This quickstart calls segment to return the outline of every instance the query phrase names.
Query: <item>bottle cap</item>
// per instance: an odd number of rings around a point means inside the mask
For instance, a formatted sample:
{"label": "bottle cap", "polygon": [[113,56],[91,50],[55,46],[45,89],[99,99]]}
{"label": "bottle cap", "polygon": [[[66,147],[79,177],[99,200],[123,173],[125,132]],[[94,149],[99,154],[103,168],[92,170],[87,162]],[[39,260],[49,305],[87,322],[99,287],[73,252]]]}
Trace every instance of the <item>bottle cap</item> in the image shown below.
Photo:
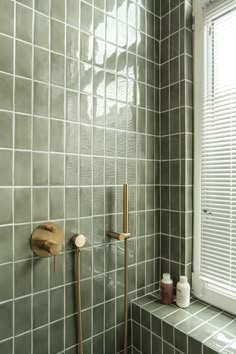
{"label": "bottle cap", "polygon": [[180,282],[183,283],[187,283],[188,279],[187,276],[180,276]]}
{"label": "bottle cap", "polygon": [[170,278],[170,274],[168,273],[163,273],[163,279],[166,281],[170,281],[171,279]]}

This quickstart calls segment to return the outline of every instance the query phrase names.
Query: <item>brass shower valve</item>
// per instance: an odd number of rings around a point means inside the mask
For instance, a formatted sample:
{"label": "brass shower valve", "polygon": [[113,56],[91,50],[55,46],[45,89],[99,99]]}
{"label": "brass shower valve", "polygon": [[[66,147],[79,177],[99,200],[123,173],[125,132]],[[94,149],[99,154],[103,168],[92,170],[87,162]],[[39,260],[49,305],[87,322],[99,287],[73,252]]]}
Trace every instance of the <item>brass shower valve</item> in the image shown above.
{"label": "brass shower valve", "polygon": [[38,256],[44,258],[50,256],[54,256],[54,272],[55,270],[55,257],[61,252],[64,240],[64,233],[62,227],[56,223],[52,222],[48,222],[38,226],[33,232],[31,238],[31,247],[33,252]]}

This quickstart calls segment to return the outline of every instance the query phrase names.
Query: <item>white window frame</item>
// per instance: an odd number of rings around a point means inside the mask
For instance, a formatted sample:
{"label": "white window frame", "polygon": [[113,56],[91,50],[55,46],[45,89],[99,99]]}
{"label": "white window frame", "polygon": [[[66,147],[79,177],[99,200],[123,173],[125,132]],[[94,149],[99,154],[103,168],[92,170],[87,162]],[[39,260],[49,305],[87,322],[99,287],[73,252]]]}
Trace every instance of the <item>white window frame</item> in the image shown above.
{"label": "white window frame", "polygon": [[194,27],[194,51],[193,55],[194,65],[194,229],[193,263],[193,270],[192,279],[194,295],[201,300],[235,315],[236,315],[236,298],[230,297],[225,293],[216,289],[207,286],[206,282],[200,279],[200,274],[201,226],[201,134],[203,110],[203,103],[205,87],[204,86],[206,82],[205,78],[207,74],[206,72],[207,66],[207,49],[206,51],[207,35],[203,6],[203,0],[194,0],[193,3]]}

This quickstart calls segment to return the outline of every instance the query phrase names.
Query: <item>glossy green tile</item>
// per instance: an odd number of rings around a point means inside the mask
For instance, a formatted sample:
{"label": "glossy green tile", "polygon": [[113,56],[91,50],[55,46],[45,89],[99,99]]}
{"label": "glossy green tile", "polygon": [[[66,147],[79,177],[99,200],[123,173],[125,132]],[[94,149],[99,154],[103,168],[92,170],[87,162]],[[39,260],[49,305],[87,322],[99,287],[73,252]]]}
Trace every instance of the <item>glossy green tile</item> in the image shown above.
{"label": "glossy green tile", "polygon": [[9,0],[3,0],[2,3],[2,10],[0,16],[0,32],[9,35],[13,35],[14,27],[13,23],[14,15],[13,17],[14,11],[14,5],[13,3],[8,1]]}
{"label": "glossy green tile", "polygon": [[[36,328],[42,326],[47,323],[48,319],[48,292],[40,292],[42,293],[35,294],[33,297],[33,327]],[[43,311],[42,312],[42,307],[45,310]]]}
{"label": "glossy green tile", "polygon": [[0,146],[3,148],[11,148],[13,139],[12,136],[13,123],[12,114],[10,113],[4,112],[0,112],[0,125],[2,128],[0,132]]}
{"label": "glossy green tile", "polygon": [[50,104],[51,110],[51,116],[55,118],[58,118],[63,119],[64,117],[64,90],[60,88],[52,86],[51,87],[51,92],[50,96],[51,100]]}
{"label": "glossy green tile", "polygon": [[15,192],[14,201],[15,217],[14,221],[17,223],[29,222],[31,217],[30,211],[31,209],[31,193],[30,188],[22,188],[20,189],[16,189]]}
{"label": "glossy green tile", "polygon": [[91,309],[87,310],[86,310],[82,312],[82,321],[84,324],[84,329],[83,338],[85,339],[89,339],[87,338],[91,337],[92,332],[91,329]]}
{"label": "glossy green tile", "polygon": [[48,82],[49,76],[49,53],[48,51],[41,48],[35,47],[34,50],[34,79],[37,80],[45,82]]}
{"label": "glossy green tile", "polygon": [[13,230],[11,226],[7,226],[5,227],[1,227],[0,230],[0,238],[2,246],[2,248],[0,251],[0,264],[3,263],[11,262],[13,257],[12,251],[13,239],[12,234],[13,236]]}
{"label": "glossy green tile", "polygon": [[41,221],[47,220],[48,212],[48,189],[46,188],[34,188],[33,191],[32,210],[33,208],[32,213],[33,221]]}
{"label": "glossy green tile", "polygon": [[64,150],[64,125],[63,123],[59,121],[51,120],[50,123],[50,151],[53,152],[63,152]]}
{"label": "glossy green tile", "polygon": [[48,326],[45,326],[33,331],[33,349],[34,353],[39,354],[43,352],[43,353],[47,354],[48,352]]}
{"label": "glossy green tile", "polygon": [[[14,302],[10,301],[0,305],[0,314],[1,318],[0,329],[0,340],[2,340],[11,337],[13,333],[13,319],[12,321],[13,315],[13,303]],[[9,350],[10,346],[8,343],[6,346],[5,346],[5,350],[7,347]]]}
{"label": "glossy green tile", "polygon": [[[70,91],[67,91],[66,96],[66,119],[70,121],[75,121],[76,123],[79,119],[79,109],[78,105],[79,103],[78,94],[74,92]],[[75,128],[78,129],[78,127]]]}
{"label": "glossy green tile", "polygon": [[31,113],[32,105],[32,84],[31,80],[22,79],[17,77],[15,80],[15,108],[17,112],[25,113],[29,114]]}
{"label": "glossy green tile", "polygon": [[64,214],[64,201],[63,197],[64,193],[62,188],[50,188],[50,218],[53,219],[62,219]]}
{"label": "glossy green tile", "polygon": [[92,32],[92,18],[93,20],[92,11],[92,7],[90,6],[86,3],[82,1],[81,4],[81,9],[80,22],[81,30],[85,31],[86,32]]}
{"label": "glossy green tile", "polygon": [[[66,286],[65,291],[66,312],[66,314],[67,316],[72,314],[76,312],[76,299],[75,295],[76,291],[76,285],[74,284],[70,284]],[[81,286],[81,297],[82,295],[82,291],[83,287]],[[86,300],[86,296],[84,299],[82,300]],[[84,305],[84,301],[82,302]],[[90,306],[89,304],[88,308]],[[80,284],[82,285],[82,283]],[[91,301],[91,299],[89,300]],[[91,302],[89,303],[91,304]],[[82,296],[81,298],[82,299]]]}
{"label": "glossy green tile", "polygon": [[0,70],[5,72],[12,73],[13,71],[13,39],[6,36],[0,35],[0,45],[4,53],[5,54],[1,56],[0,61]]}
{"label": "glossy green tile", "polygon": [[31,296],[28,296],[21,299],[16,300],[15,303],[15,328],[14,330],[16,335],[20,334],[27,331],[31,329]]}
{"label": "glossy green tile", "polygon": [[34,114],[39,116],[43,116],[47,117],[48,115],[48,100],[49,90],[48,85],[43,84],[36,82],[34,84],[34,105],[33,110]]}
{"label": "glossy green tile", "polygon": [[35,8],[36,10],[45,14],[48,14],[49,12],[49,0],[46,0],[42,2],[41,0],[35,0]]}
{"label": "glossy green tile", "polygon": [[32,42],[32,10],[26,7],[20,5],[16,5],[16,37],[27,42]]}
{"label": "glossy green tile", "polygon": [[31,139],[32,141],[31,132],[32,119],[30,116],[26,116],[17,114],[15,116],[15,148],[20,149],[28,150],[31,149]]}
{"label": "glossy green tile", "polygon": [[[92,283],[92,279],[90,278],[91,279],[82,280],[81,283],[81,303],[82,309],[85,309],[91,307],[92,303],[92,295],[91,291]],[[75,288],[73,294],[74,295],[75,293]],[[95,302],[94,303],[95,305]]]}
{"label": "glossy green tile", "polygon": [[25,260],[27,261],[22,261],[15,263],[15,296],[18,297],[25,295],[30,294],[32,290],[31,278],[32,268],[31,260]]}
{"label": "glossy green tile", "polygon": [[15,185],[22,186],[27,186],[31,185],[31,153],[29,152],[17,151],[15,152],[14,171],[14,181]]}
{"label": "glossy green tile", "polygon": [[77,321],[77,316],[73,315],[73,316],[68,317],[67,316],[65,325],[66,327],[66,332],[65,330],[66,336],[66,347],[69,347],[76,344],[77,342],[77,331],[76,327]]}
{"label": "glossy green tile", "polygon": [[40,153],[34,153],[33,156],[33,185],[36,186],[46,186],[48,183],[48,154]]}
{"label": "glossy green tile", "polygon": [[59,20],[64,22],[65,20],[65,0],[52,0],[51,3],[51,17],[52,17]]}
{"label": "glossy green tile", "polygon": [[17,75],[27,78],[31,78],[32,76],[32,46],[29,44],[20,41],[16,41],[16,48],[15,71]]}
{"label": "glossy green tile", "polygon": [[3,186],[8,186],[12,184],[12,166],[13,158],[12,151],[8,150],[3,150],[1,151],[0,152],[0,157],[1,163],[0,172],[0,184]]}
{"label": "glossy green tile", "polygon": [[[73,156],[67,155],[66,158],[66,184],[69,185],[77,185],[78,183],[78,168],[79,170],[78,164],[79,166],[78,158],[77,156]],[[59,179],[61,185],[62,183],[63,185],[63,175],[64,167],[61,165],[63,164],[57,164],[57,168],[55,168],[55,174],[58,167],[61,168],[60,172],[57,176],[57,179]]]}
{"label": "glossy green tile", "polygon": [[49,21],[48,17],[42,15],[38,13],[36,13],[35,16],[35,26],[34,39],[35,43],[37,46],[45,48],[49,48]]}
{"label": "glossy green tile", "polygon": [[76,90],[78,91],[79,85],[79,65],[78,61],[70,58],[67,58],[66,61],[66,86],[71,89]]}
{"label": "glossy green tile", "polygon": [[[67,38],[66,42],[66,55],[69,57],[76,59],[78,58],[79,48],[79,37],[78,32],[76,29],[69,27],[67,27],[67,31],[66,34]],[[82,50],[81,48],[81,52],[82,54]]]}
{"label": "glossy green tile", "polygon": [[12,264],[7,264],[5,265],[1,265],[0,268],[0,275],[1,283],[5,285],[2,290],[0,296],[0,301],[5,301],[11,299],[13,295],[13,285],[12,283],[13,279],[12,268]]}
{"label": "glossy green tile", "polygon": [[[50,185],[59,186],[59,185],[63,185],[64,181],[64,156],[60,154],[50,154]],[[73,164],[72,167],[74,167],[73,159],[71,163]],[[70,156],[68,156],[67,159],[70,159]],[[68,179],[66,184],[71,184],[69,183],[68,183]],[[72,174],[72,169],[71,172]]]}
{"label": "glossy green tile", "polygon": [[102,334],[95,336],[93,339],[93,350],[95,353],[96,349],[97,351],[102,353],[103,351],[104,353],[104,338],[103,334]]}
{"label": "glossy green tile", "polygon": [[66,126],[66,152],[69,153],[74,153],[74,154],[78,153],[78,143],[79,145],[78,138],[78,125],[73,123],[67,123]]}
{"label": "glossy green tile", "polygon": [[52,354],[56,354],[62,350],[63,350],[64,346],[64,320],[60,320],[50,325],[50,353]]}
{"label": "glossy green tile", "polygon": [[[49,122],[45,119],[37,117],[34,117],[33,120],[33,150],[42,151],[47,151],[48,149],[48,132]],[[19,124],[20,126],[20,121]]]}
{"label": "glossy green tile", "polygon": [[34,293],[48,289],[48,259],[41,259],[37,258],[39,259],[34,259],[33,270],[33,289]]}
{"label": "glossy green tile", "polygon": [[66,283],[70,283],[74,281],[75,281],[76,277],[75,259],[75,253],[73,252],[71,252],[66,254],[66,258],[65,263],[66,261],[65,268],[65,275]]}
{"label": "glossy green tile", "polygon": [[12,76],[2,73],[0,73],[0,109],[7,110],[12,110],[13,100],[13,80]]}
{"label": "glossy green tile", "polygon": [[201,342],[205,340],[209,337],[214,335],[217,331],[217,328],[209,324],[203,324],[202,326],[196,329],[192,332],[191,333],[191,337],[192,337],[197,340]]}
{"label": "glossy green tile", "polygon": [[31,350],[31,334],[29,331],[28,333],[15,337],[15,353],[17,354],[21,354],[23,352],[30,352]]}
{"label": "glossy green tile", "polygon": [[57,85],[63,86],[64,84],[64,58],[62,55],[54,54],[56,53],[51,53],[51,83]]}
{"label": "glossy green tile", "polygon": [[63,23],[53,20],[51,20],[51,48],[52,50],[61,54],[64,54],[64,42],[65,30],[65,26]]}
{"label": "glossy green tile", "polygon": [[51,321],[54,321],[59,319],[63,317],[64,315],[64,306],[63,308],[64,300],[64,288],[62,287],[50,291],[50,317]]}
{"label": "glossy green tile", "polygon": [[86,278],[91,277],[92,273],[92,252],[91,248],[87,248],[89,249],[84,249],[83,255],[82,253],[81,256],[81,279],[85,279]]}
{"label": "glossy green tile", "polygon": [[67,3],[67,23],[68,23],[73,26],[78,27],[79,23],[79,5],[78,1],[74,0],[68,0]]}
{"label": "glossy green tile", "polygon": [[97,306],[93,308],[93,334],[95,335],[104,331],[104,304]]}

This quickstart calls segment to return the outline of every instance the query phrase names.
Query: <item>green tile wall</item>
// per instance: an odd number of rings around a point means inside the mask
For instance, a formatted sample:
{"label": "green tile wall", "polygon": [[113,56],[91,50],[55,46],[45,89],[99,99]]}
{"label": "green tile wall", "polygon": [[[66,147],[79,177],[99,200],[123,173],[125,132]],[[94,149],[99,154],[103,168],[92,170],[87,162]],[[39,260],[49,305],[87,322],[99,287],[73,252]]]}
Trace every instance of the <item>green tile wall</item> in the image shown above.
{"label": "green tile wall", "polygon": [[[159,135],[160,92],[159,69],[160,9],[159,2],[152,0],[23,0],[19,1],[1,0],[0,24],[0,242],[0,352],[4,354],[37,354],[76,353],[77,329],[75,295],[75,273],[74,252],[71,242],[71,235],[76,232],[83,232],[88,238],[87,244],[82,253],[81,280],[85,354],[112,354],[122,351],[123,335],[123,243],[111,242],[106,235],[107,230],[122,230],[122,184],[126,182],[130,184],[130,227],[131,237],[129,241],[129,300],[157,289],[160,276],[159,193],[159,160],[160,156]],[[29,241],[32,230],[41,223],[53,219],[65,228],[65,243],[63,251],[57,259],[57,271],[54,275],[52,260],[33,257]],[[186,78],[179,86],[188,88],[189,84]],[[185,124],[182,136],[188,137]],[[190,57],[186,53],[183,57],[186,63]]]}
{"label": "green tile wall", "polygon": [[192,82],[192,8],[190,0],[161,0],[160,14],[161,18],[161,35],[160,50],[161,54],[160,79],[161,96],[160,133],[160,199],[161,267],[161,273],[170,272],[175,283],[179,280],[179,275],[187,274],[191,282],[192,252],[192,217],[193,211],[192,200],[193,182],[192,178],[193,156],[192,145],[193,141]]}

